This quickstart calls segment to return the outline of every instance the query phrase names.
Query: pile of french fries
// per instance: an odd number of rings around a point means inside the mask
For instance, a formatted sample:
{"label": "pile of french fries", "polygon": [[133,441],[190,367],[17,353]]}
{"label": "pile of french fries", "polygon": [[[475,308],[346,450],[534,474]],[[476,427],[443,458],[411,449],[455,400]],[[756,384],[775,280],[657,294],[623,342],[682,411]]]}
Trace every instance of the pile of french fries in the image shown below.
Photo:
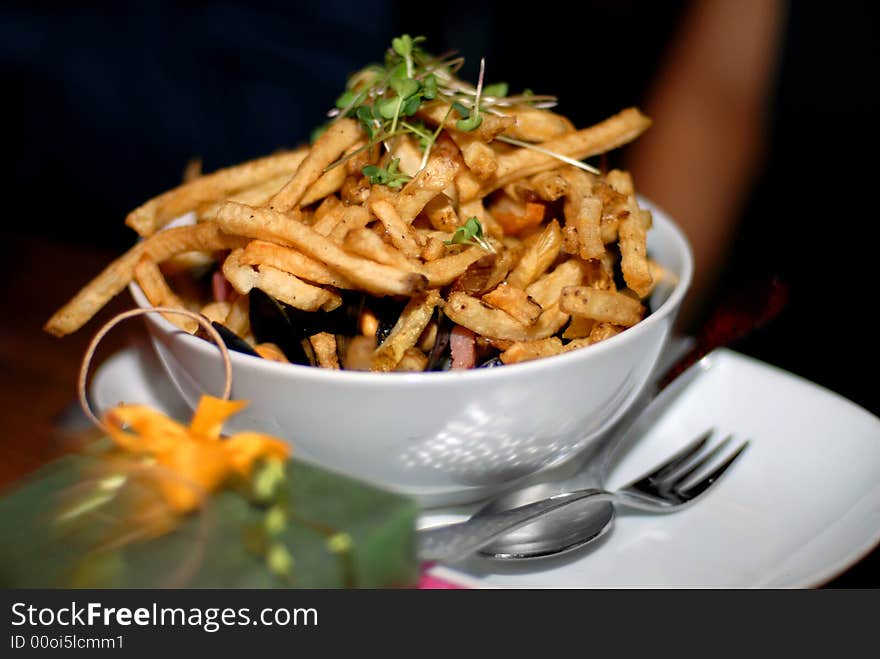
{"label": "pile of french fries", "polygon": [[[579,131],[565,117],[525,102],[484,114],[477,130],[461,131],[458,112],[440,100],[423,104],[416,116],[438,135],[429,159],[413,137],[404,134],[387,143],[370,145],[361,124],[349,117],[339,116],[311,146],[283,152],[205,175],[190,175],[185,183],[146,202],[128,215],[125,222],[143,238],[96,277],[46,323],[45,330],[58,337],[74,332],[134,279],[152,305],[193,308],[230,329],[268,359],[285,360],[277,346],[256,343],[249,326],[248,294],[256,288],[292,307],[319,314],[338,308],[345,290],[361,291],[374,297],[397,296],[408,300],[395,326],[380,343],[375,339],[375,319],[362,318],[362,334],[339,356],[335,336],[324,331],[309,338],[321,367],[380,370],[424,370],[437,329],[437,307],[453,322],[471,351],[493,350],[505,364],[545,357],[592,345],[639,323],[647,312],[643,301],[666,273],[647,256],[646,241],[652,213],[639,207],[631,175],[618,169],[597,175],[573,164],[633,141],[651,122],[634,107]],[[189,299],[173,290],[166,276],[172,269],[213,263],[233,293],[207,300]],[[363,172],[369,166],[387,167],[393,161],[408,182],[398,188],[372,182]],[[454,241],[455,233],[475,218],[482,233],[482,241]],[[195,333],[197,324],[168,315],[182,330]],[[168,227],[172,220],[188,214],[196,219],[190,224]],[[473,367],[476,360],[466,358],[453,367]]]}

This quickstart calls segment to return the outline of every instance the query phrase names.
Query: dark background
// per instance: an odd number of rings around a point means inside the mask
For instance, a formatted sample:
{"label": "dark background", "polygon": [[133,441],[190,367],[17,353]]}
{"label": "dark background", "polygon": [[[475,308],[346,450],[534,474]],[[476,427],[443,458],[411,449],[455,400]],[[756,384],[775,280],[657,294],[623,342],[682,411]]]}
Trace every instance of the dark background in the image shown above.
{"label": "dark background", "polygon": [[[2,242],[9,247],[34,238],[48,246],[79,245],[121,252],[136,236],[122,224],[127,212],[150,197],[177,184],[189,158],[200,157],[208,171],[303,142],[342,89],[347,74],[380,57],[392,37],[403,32],[427,35],[431,51],[459,50],[469,60],[463,76],[474,80],[480,56],[487,58],[487,79],[560,96],[560,110],[582,127],[632,104],[641,104],[688,3],[613,1],[537,4],[521,7],[511,2],[376,3],[324,0],[315,3],[99,2],[6,2],[1,10],[0,64],[4,90],[5,140]],[[770,104],[769,131],[757,181],[746,200],[730,259],[713,300],[747,281],[778,277],[790,290],[790,301],[780,318],[733,347],[814,380],[880,415],[878,331],[875,316],[878,255],[876,156],[878,105],[878,9],[875,3],[839,1],[832,3],[791,2]],[[875,561],[850,570],[836,585],[880,585]],[[72,281],[85,282],[94,272],[69,272]]]}

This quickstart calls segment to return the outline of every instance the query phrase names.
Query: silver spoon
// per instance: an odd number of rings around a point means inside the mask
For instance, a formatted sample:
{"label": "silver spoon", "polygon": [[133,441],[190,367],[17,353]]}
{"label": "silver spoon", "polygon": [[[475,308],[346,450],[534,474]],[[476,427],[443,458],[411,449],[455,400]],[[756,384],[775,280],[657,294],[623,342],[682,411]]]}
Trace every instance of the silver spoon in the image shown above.
{"label": "silver spoon", "polygon": [[[597,444],[595,449],[574,464],[552,475],[542,474],[544,481],[503,494],[484,505],[475,515],[491,514],[510,509],[564,492],[585,488],[601,488],[613,461],[629,448],[660,416],[702,369],[699,365],[717,349],[739,340],[773,320],[787,306],[788,287],[776,278],[753,282],[733,292],[716,308],[702,328],[691,350],[641,395],[632,408]],[[533,522],[500,536],[480,550],[480,555],[501,560],[539,558],[573,551],[600,538],[610,530],[614,515],[613,504],[584,501],[583,505],[574,504],[543,516]]]}
{"label": "silver spoon", "polygon": [[[649,388],[632,408],[599,442],[594,450],[566,468],[567,474],[555,473],[555,478],[516,489],[492,499],[475,513],[474,517],[492,515],[566,492],[588,488],[602,488],[611,464],[647,431],[705,367],[705,361],[692,366],[677,377],[658,394],[658,386]],[[499,537],[478,550],[482,556],[500,560],[516,560],[542,558],[571,552],[597,540],[610,531],[615,514],[614,506],[609,502],[598,503],[586,501],[545,514],[537,520]]]}

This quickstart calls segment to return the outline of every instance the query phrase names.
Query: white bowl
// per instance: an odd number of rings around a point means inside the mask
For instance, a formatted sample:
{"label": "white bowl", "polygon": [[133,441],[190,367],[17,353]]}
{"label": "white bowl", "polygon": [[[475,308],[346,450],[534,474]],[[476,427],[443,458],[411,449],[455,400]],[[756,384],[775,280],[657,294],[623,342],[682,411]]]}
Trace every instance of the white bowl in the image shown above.
{"label": "white bowl", "polygon": [[[290,441],[296,457],[413,497],[425,507],[478,501],[541,469],[557,466],[583,451],[627,410],[644,386],[665,344],[692,277],[692,256],[688,242],[678,227],[660,210],[643,200],[642,204],[654,212],[654,226],[649,233],[648,248],[652,256],[677,277],[677,284],[656,289],[650,301],[654,311],[643,322],[601,343],[554,357],[489,369],[420,373],[377,373],[329,370],[268,361],[232,351],[233,398],[249,400],[250,404],[225,426],[229,431],[260,430]],[[182,332],[156,313],[145,318],[156,352],[187,404],[193,408],[202,392],[219,395],[223,381],[221,361],[215,345]],[[135,284],[129,288],[138,306],[150,307],[139,288]]]}

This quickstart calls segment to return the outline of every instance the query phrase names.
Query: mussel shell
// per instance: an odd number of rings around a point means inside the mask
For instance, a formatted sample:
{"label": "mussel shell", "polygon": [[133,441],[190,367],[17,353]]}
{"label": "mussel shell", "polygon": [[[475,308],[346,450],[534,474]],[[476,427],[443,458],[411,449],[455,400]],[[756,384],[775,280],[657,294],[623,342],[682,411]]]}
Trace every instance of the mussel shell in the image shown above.
{"label": "mussel shell", "polygon": [[255,288],[249,292],[249,313],[251,329],[255,338],[258,343],[270,342],[278,346],[288,360],[293,363],[305,365],[315,365],[314,355],[310,344],[301,324],[295,324],[286,311],[291,308],[259,289]]}
{"label": "mussel shell", "polygon": [[476,366],[476,368],[492,368],[496,367],[505,366],[501,359],[500,356],[496,355],[488,359]]}
{"label": "mussel shell", "polygon": [[435,309],[434,319],[437,324],[437,332],[434,345],[429,356],[425,371],[436,371],[449,370],[451,366],[450,334],[455,324],[439,307]]}
{"label": "mussel shell", "polygon": [[220,323],[216,321],[212,321],[212,325],[219,335],[228,349],[250,355],[259,357],[258,353],[245,341],[231,330]]}
{"label": "mussel shell", "polygon": [[400,299],[392,297],[369,297],[365,302],[366,306],[372,311],[378,322],[378,326],[376,332],[377,345],[380,345],[388,336],[397,322],[408,301],[407,299]]}

